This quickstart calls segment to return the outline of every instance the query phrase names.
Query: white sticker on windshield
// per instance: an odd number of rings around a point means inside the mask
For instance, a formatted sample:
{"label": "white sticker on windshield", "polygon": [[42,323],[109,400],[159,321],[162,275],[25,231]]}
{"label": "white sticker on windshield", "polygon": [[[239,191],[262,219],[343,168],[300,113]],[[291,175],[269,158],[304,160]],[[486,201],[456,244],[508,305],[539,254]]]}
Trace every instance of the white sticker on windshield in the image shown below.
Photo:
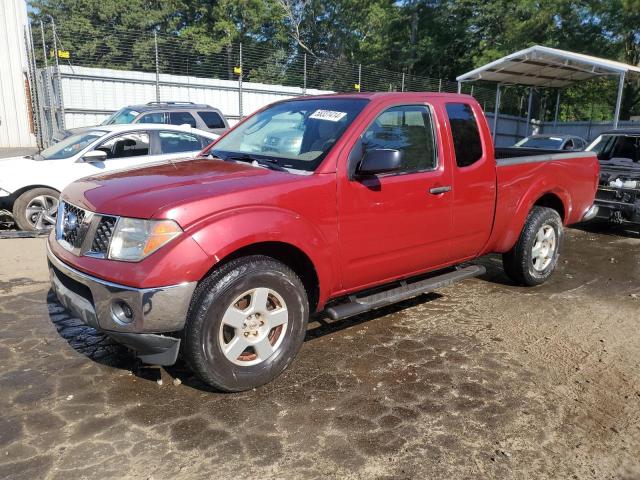
{"label": "white sticker on windshield", "polygon": [[347,115],[347,113],[338,111],[325,110],[319,109],[321,110],[317,110],[312,114],[311,114],[309,118],[314,119],[324,120],[328,121],[337,122],[339,121]]}

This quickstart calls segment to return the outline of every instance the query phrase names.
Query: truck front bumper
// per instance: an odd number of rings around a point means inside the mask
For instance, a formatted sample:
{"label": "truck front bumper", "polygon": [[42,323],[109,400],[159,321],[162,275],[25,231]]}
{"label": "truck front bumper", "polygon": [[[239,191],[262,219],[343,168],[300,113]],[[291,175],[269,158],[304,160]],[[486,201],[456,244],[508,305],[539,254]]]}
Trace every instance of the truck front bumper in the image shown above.
{"label": "truck front bumper", "polygon": [[51,286],[59,301],[84,323],[103,332],[134,350],[139,358],[146,363],[168,365],[175,363],[179,349],[180,339],[159,334],[165,332],[175,332],[183,329],[196,282],[155,288],[139,289],[116,284],[93,277],[70,267],[55,256],[47,244],[47,252]]}

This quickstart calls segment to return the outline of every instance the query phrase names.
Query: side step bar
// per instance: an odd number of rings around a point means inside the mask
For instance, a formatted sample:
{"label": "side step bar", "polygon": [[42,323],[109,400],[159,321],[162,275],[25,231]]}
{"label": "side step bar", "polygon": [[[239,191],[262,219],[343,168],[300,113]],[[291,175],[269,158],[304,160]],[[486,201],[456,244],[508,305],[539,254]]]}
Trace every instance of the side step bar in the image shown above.
{"label": "side step bar", "polygon": [[351,295],[348,302],[331,306],[325,309],[325,313],[333,320],[338,320],[402,301],[452,284],[468,278],[479,276],[486,272],[486,267],[478,265],[473,265],[411,283],[406,280],[399,282],[400,286],[361,297]]}

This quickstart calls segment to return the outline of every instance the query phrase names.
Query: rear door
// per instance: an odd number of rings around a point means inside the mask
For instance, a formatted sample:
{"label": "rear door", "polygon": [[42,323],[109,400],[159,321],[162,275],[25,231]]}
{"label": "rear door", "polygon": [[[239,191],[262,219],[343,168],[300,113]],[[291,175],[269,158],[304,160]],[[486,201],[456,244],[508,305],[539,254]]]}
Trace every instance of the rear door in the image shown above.
{"label": "rear door", "polygon": [[450,153],[453,160],[453,181],[452,200],[453,224],[451,234],[451,261],[456,263],[476,256],[489,239],[493,225],[496,196],[496,180],[495,163],[489,131],[479,106],[462,101],[460,102],[446,102],[445,107],[449,127],[450,145]]}
{"label": "rear door", "polygon": [[[451,196],[447,189],[451,186],[451,173],[445,166],[443,151],[437,140],[434,109],[426,103],[391,106],[372,118],[361,137],[362,151],[358,141],[352,152],[342,153],[350,157],[340,162],[348,170],[339,180],[338,213],[340,244],[343,260],[343,288],[355,289],[436,267],[446,262],[449,256],[449,237],[451,230]],[[366,177],[349,176],[349,162],[359,162],[366,151],[371,149],[394,149],[403,152],[402,170],[396,172]]]}

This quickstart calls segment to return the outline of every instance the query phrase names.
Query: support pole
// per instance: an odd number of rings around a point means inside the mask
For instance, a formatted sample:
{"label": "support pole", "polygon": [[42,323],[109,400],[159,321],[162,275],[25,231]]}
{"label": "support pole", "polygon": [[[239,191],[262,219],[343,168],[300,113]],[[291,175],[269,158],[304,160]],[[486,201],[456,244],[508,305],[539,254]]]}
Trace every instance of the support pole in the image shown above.
{"label": "support pole", "polygon": [[457,93],[460,94],[462,90],[462,86],[461,82],[457,82]]}
{"label": "support pole", "polygon": [[57,36],[55,22],[52,16],[48,15],[50,19],[52,27],[53,41],[56,70],[56,76],[57,90],[56,94],[58,110],[59,110],[58,121],[56,125],[59,131],[65,131],[65,117],[64,104],[62,90],[61,75],[60,70],[58,53]]}
{"label": "support pole", "polygon": [[361,76],[361,64],[359,64],[358,67],[358,90],[359,92],[362,91]]}
{"label": "support pole", "polygon": [[304,53],[303,62],[303,95],[306,95],[307,85],[307,55],[308,54]]}
{"label": "support pole", "polygon": [[615,110],[613,127],[614,129],[618,127],[620,112],[623,92],[624,86],[625,76],[625,72],[622,72],[620,75],[618,90]]}
{"label": "support pole", "polygon": [[494,147],[496,141],[497,135],[498,121],[500,101],[501,99],[501,93],[500,84],[497,84],[496,95],[495,107],[494,111],[493,130],[493,135]]}
{"label": "support pole", "polygon": [[401,92],[404,92],[405,84],[405,74],[403,71],[402,75],[401,86]]}
{"label": "support pole", "polygon": [[156,99],[156,103],[160,101],[160,97],[159,76],[159,57],[157,37],[157,32],[154,31],[154,38],[155,60],[155,68],[156,72],[155,79]]}
{"label": "support pole", "polygon": [[44,26],[41,20],[40,24],[40,28],[42,41],[43,55],[45,68],[48,67],[47,53],[44,29]]}
{"label": "support pole", "polygon": [[528,107],[527,112],[527,119],[526,124],[525,137],[529,135],[532,109],[533,89],[533,87],[529,87]]}
{"label": "support pole", "polygon": [[555,109],[554,120],[553,124],[554,128],[555,129],[557,125],[558,116],[559,112],[560,99],[561,95],[561,91],[559,88],[557,91],[556,104]]}
{"label": "support pole", "polygon": [[239,104],[239,117],[241,121],[243,117],[243,84],[242,86],[243,78],[243,69],[242,46],[242,42],[239,45],[239,58],[240,74],[238,78],[238,82]]}
{"label": "support pole", "polygon": [[442,90],[442,80],[440,77],[438,87],[438,92],[441,92]]}

